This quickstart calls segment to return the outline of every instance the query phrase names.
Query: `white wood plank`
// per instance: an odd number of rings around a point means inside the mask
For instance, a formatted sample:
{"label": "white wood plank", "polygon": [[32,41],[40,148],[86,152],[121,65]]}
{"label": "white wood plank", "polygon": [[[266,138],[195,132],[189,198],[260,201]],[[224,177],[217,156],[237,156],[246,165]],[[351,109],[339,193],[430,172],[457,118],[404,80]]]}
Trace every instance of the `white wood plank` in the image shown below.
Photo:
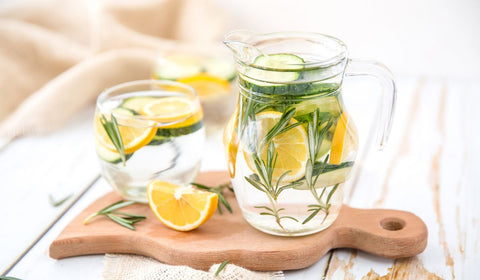
{"label": "white wood plank", "polygon": [[[389,165],[394,160],[402,145],[402,135],[408,128],[406,124],[409,117],[412,106],[412,98],[420,83],[419,79],[413,78],[405,78],[401,79],[397,79],[398,93],[394,123],[388,146],[382,151],[377,150],[375,146],[371,148],[362,166],[351,195],[345,203],[355,207],[368,208],[374,207],[376,202],[382,195],[382,190],[386,176],[389,172]],[[386,273],[388,267],[392,265],[392,261],[356,251],[342,249],[334,251],[327,275],[327,279],[353,279],[357,278],[367,274],[371,267],[376,267],[378,273]]]}
{"label": "white wood plank", "polygon": [[79,279],[102,279],[101,275],[103,268],[103,255],[87,256],[76,257],[59,260],[51,259],[48,255],[48,249],[51,243],[73,218],[97,198],[112,190],[105,180],[99,179],[92,188],[85,193],[81,198],[47,233],[22,259],[8,274],[10,276],[25,279],[69,279],[74,280]]}
{"label": "white wood plank", "polygon": [[[57,218],[98,174],[91,127],[93,111],[91,109],[86,111],[71,122],[63,129],[48,135],[19,138],[13,141],[0,152],[0,168],[1,172],[0,195],[0,208],[2,212],[7,213],[3,218],[0,234],[2,253],[0,257],[0,273],[8,268]],[[58,200],[72,194],[68,201],[59,207],[52,206],[49,201],[49,194]]]}
{"label": "white wood plank", "polygon": [[[336,279],[353,275],[355,279],[365,276],[379,276],[392,275],[393,271],[407,279],[411,277],[440,277],[446,279],[474,279],[473,263],[479,264],[478,247],[479,232],[478,223],[480,212],[478,207],[479,195],[478,188],[479,182],[473,178],[474,170],[478,171],[478,159],[480,155],[477,144],[473,148],[472,143],[478,143],[478,133],[472,127],[479,122],[472,109],[479,101],[468,96],[464,81],[447,84],[445,81],[437,79],[428,81],[420,96],[419,109],[414,117],[414,124],[405,124],[410,126],[405,142],[396,144],[395,156],[389,158],[389,166],[393,166],[390,171],[380,167],[369,171],[368,166],[376,166],[371,162],[381,159],[373,153],[367,160],[367,167],[363,171],[351,201],[352,205],[375,206],[408,210],[417,214],[426,222],[429,229],[429,243],[425,252],[416,258],[393,261],[383,261],[359,252],[350,267],[344,268],[352,254],[339,253],[337,259],[337,266],[333,260],[330,264],[331,268],[336,266],[342,269],[328,271],[329,278]],[[409,120],[400,112],[409,112],[402,106],[399,111],[402,120]],[[415,95],[409,107],[415,108]],[[382,192],[382,185],[386,185],[386,192]],[[479,90],[478,83],[473,87]],[[395,139],[404,139],[397,135]],[[361,191],[369,187],[370,191]],[[389,172],[389,178],[384,179]]]}
{"label": "white wood plank", "polygon": [[[457,227],[459,231],[457,236],[459,245],[458,252],[462,252],[461,257],[462,262],[457,262],[458,256],[455,256],[455,271],[463,271],[463,279],[474,279],[478,278],[478,266],[480,262],[480,181],[479,177],[480,171],[480,133],[479,129],[480,117],[478,106],[480,103],[480,82],[470,82],[465,90],[466,97],[462,99],[463,119],[462,131],[461,135],[465,140],[463,147],[463,173],[458,184],[460,203],[455,209],[456,217],[458,223]],[[456,278],[461,279],[461,277]]]}

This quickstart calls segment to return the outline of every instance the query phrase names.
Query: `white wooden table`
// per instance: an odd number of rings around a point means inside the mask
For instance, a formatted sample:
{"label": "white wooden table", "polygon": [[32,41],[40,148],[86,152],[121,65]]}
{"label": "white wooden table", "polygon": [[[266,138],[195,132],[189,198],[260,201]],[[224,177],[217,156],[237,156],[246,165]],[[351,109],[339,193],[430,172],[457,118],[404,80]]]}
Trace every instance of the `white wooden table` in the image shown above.
{"label": "white wooden table", "polygon": [[[376,279],[383,276],[387,279],[479,279],[480,272],[476,268],[480,263],[480,180],[476,175],[480,174],[480,127],[477,112],[480,101],[480,81],[425,78],[397,78],[398,94],[395,121],[388,148],[381,152],[364,145],[359,157],[356,174],[351,181],[351,189],[345,202],[355,207],[376,207],[400,209],[414,212],[426,222],[429,232],[427,249],[417,257],[396,260],[384,259],[351,249],[339,249],[330,252],[314,265],[304,270],[286,272],[286,279],[320,279],[324,276],[328,279]],[[0,274],[26,279],[101,279],[103,256],[87,256],[56,260],[49,258],[48,249],[51,242],[76,215],[96,198],[109,191],[110,187],[100,176],[93,145],[91,123],[93,109],[89,108],[63,129],[48,135],[23,137],[6,144],[0,150],[0,208],[2,215],[0,230]],[[372,130],[370,125],[373,117],[371,100],[362,94],[372,91],[368,86],[358,86],[357,93],[347,98],[347,106],[358,126],[362,143],[367,141]],[[210,127],[202,170],[226,170],[221,143],[221,130]],[[49,202],[48,195],[57,199],[73,194],[62,206],[54,207]]]}

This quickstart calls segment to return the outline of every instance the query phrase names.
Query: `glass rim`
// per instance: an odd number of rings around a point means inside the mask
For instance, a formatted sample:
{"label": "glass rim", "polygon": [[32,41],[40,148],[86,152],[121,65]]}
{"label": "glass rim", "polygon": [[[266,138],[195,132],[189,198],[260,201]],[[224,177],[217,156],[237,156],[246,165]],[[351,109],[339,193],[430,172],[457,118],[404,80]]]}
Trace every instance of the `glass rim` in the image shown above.
{"label": "glass rim", "polygon": [[[333,36],[316,32],[294,31],[285,31],[262,33],[256,33],[243,29],[235,29],[225,34],[223,41],[225,43],[232,42],[229,37],[235,36],[235,34],[243,32],[247,39],[246,44],[254,47],[259,43],[264,42],[268,40],[275,39],[279,40],[282,39],[286,40],[291,39],[303,39],[314,43],[317,42],[331,42],[337,45],[338,49],[334,54],[324,59],[320,59],[313,61],[301,63],[290,63],[285,65],[292,66],[301,66],[306,70],[314,68],[326,68],[340,63],[347,58],[348,49],[345,43],[339,39]],[[236,60],[246,66],[262,70],[275,71],[295,71],[294,69],[273,67],[258,66],[238,58],[238,55],[235,55]]]}
{"label": "glass rim", "polygon": [[[101,111],[111,111],[111,109],[103,107],[103,102],[109,98],[109,94],[125,89],[129,87],[142,86],[147,86],[143,90],[139,89],[130,91],[134,94],[137,91],[150,91],[157,90],[154,88],[146,88],[153,85],[164,86],[173,86],[184,89],[186,92],[176,91],[172,91],[164,90],[171,93],[175,92],[180,94],[191,95],[194,102],[196,106],[200,106],[199,101],[198,95],[194,88],[186,84],[180,82],[167,80],[146,79],[144,80],[137,80],[120,83],[113,86],[107,88],[102,91],[97,98],[96,103],[96,108]],[[154,120],[155,117],[163,116],[161,114],[151,115],[148,116],[144,115],[133,115],[129,116],[112,113],[115,115],[116,118],[127,119],[135,119],[147,121],[159,122]],[[173,124],[181,121],[184,119],[176,121],[165,123],[165,125]],[[129,92],[127,91],[118,94],[126,94]]]}

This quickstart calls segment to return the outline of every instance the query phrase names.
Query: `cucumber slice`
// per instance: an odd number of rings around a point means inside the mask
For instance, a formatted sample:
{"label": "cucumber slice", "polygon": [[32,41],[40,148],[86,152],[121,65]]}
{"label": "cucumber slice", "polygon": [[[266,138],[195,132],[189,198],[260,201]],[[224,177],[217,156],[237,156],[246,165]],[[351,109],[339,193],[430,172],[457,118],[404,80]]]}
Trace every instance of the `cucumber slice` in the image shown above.
{"label": "cucumber slice", "polygon": [[[301,57],[291,54],[271,54],[269,55],[263,55],[256,57],[251,67],[247,68],[245,75],[240,75],[240,84],[244,87],[256,92],[267,94],[275,94],[279,95],[286,94],[302,94],[307,90],[311,83],[293,83],[301,78],[301,72],[304,68],[303,65],[304,61]],[[254,67],[262,67],[269,68],[272,70],[260,69]]]}
{"label": "cucumber slice", "polygon": [[[97,154],[101,159],[105,161],[110,163],[115,164],[122,162],[122,160],[120,154],[116,152],[111,151],[102,146],[95,141],[95,146]],[[130,154],[125,155],[125,159],[128,160],[134,154],[132,153]]]}
{"label": "cucumber slice", "polygon": [[173,128],[159,128],[156,133],[156,134],[153,139],[152,139],[148,145],[159,145],[168,141],[173,137],[179,137],[185,135],[190,134],[197,131],[203,127],[203,121],[199,121],[189,126]]}
{"label": "cucumber slice", "polygon": [[142,107],[146,104],[154,101],[158,99],[159,98],[147,96],[142,96],[140,97],[131,97],[124,100],[119,109],[122,108],[130,110],[134,112],[134,114],[138,114],[138,113]]}
{"label": "cucumber slice", "polygon": [[131,116],[136,115],[136,112],[131,109],[119,107],[112,110],[112,113],[116,115]]}
{"label": "cucumber slice", "polygon": [[[345,162],[338,165],[327,165],[323,168],[320,168],[322,173],[319,174],[314,188],[322,188],[336,185],[337,184],[344,183],[348,178],[351,172],[353,166],[353,162]],[[299,190],[309,190],[305,183],[301,185],[293,188]],[[314,165],[314,174],[319,171]],[[316,178],[315,174],[313,177]]]}
{"label": "cucumber slice", "polygon": [[154,75],[159,79],[175,80],[196,75],[202,72],[203,68],[201,59],[194,57],[186,55],[177,55],[168,58],[165,62],[160,63],[154,70]]}
{"label": "cucumber slice", "polygon": [[209,59],[205,60],[204,64],[203,64],[205,72],[213,76],[220,77],[230,81],[234,80],[236,76],[236,70],[233,64],[229,61],[228,60],[212,58],[213,59]]}
{"label": "cucumber slice", "polygon": [[320,97],[313,99],[304,101],[299,103],[294,106],[296,110],[295,116],[301,116],[307,114],[313,113],[318,107],[320,114],[325,113],[329,113],[334,117],[338,117],[342,111],[342,107],[337,97],[337,96],[330,95],[325,97]]}
{"label": "cucumber slice", "polygon": [[[273,54],[269,55],[263,55],[256,57],[251,66],[270,68],[273,70],[266,70],[255,68],[247,68],[247,76],[256,80],[257,80],[275,83],[288,83],[297,80],[300,76],[300,70],[302,70],[304,61],[302,58],[292,54]],[[251,81],[255,84],[262,86],[264,86],[269,83],[255,82]]]}

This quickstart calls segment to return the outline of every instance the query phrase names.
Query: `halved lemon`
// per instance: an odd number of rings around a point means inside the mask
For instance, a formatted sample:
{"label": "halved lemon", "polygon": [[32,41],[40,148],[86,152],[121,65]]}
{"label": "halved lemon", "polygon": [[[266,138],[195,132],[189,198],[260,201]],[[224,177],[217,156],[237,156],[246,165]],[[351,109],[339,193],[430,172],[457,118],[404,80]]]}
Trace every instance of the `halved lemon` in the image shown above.
{"label": "halved lemon", "polygon": [[[124,148],[125,154],[129,154],[134,152],[146,145],[150,142],[155,135],[157,130],[154,126],[140,126],[134,119],[130,119],[126,118],[121,121],[118,125],[118,129],[121,137]],[[117,152],[117,151],[105,129],[101,123],[100,116],[96,114],[95,116],[94,125],[95,136],[98,144],[104,147],[113,152]]]}
{"label": "halved lemon", "polygon": [[[273,180],[276,181],[283,173],[288,172],[288,174],[282,178],[282,183],[291,182],[300,179],[305,175],[305,168],[308,157],[308,153],[307,144],[308,146],[307,134],[305,130],[302,126],[297,126],[283,133],[278,135],[272,139],[275,149],[275,151],[278,155],[273,173]],[[264,111],[256,115],[256,126],[259,137],[257,139],[263,139],[270,129],[278,122],[282,115],[282,112],[272,111]],[[252,155],[246,150],[244,150],[244,154],[247,164],[252,171],[257,172],[255,166]],[[268,145],[264,146],[260,156],[263,161],[266,162]],[[290,123],[295,123],[296,121],[292,119]]]}
{"label": "halved lemon", "polygon": [[230,91],[230,83],[226,79],[219,77],[207,74],[208,73],[200,73],[200,74],[190,77],[179,79],[176,81],[189,85],[195,89],[200,98],[208,98],[216,96],[227,95]]}
{"label": "halved lemon", "polygon": [[173,229],[181,231],[187,231],[195,229],[204,223],[215,213],[218,202],[218,194],[198,190],[191,187],[187,187],[159,180],[154,180],[147,185],[147,195],[150,207],[159,221]]}

